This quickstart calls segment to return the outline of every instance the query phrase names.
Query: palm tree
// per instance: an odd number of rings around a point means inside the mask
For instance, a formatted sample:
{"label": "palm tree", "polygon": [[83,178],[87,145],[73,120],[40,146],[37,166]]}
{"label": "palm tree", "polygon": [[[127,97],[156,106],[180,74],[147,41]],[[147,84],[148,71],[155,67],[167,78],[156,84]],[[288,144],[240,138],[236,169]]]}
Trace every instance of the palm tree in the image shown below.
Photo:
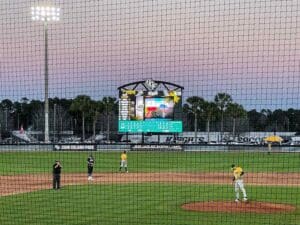
{"label": "palm tree", "polygon": [[98,120],[101,113],[103,113],[104,109],[104,105],[102,101],[92,101],[91,104],[91,110],[93,125],[93,139],[95,142],[96,130],[96,126],[97,120]]}
{"label": "palm tree", "polygon": [[82,124],[82,139],[84,142],[85,138],[85,122],[86,114],[90,111],[91,103],[92,101],[90,97],[85,95],[80,95],[75,98],[70,107],[70,111],[76,113],[80,112],[79,113],[81,114]]}
{"label": "palm tree", "polygon": [[15,108],[14,110],[14,105],[12,101],[8,99],[4,99],[4,101],[3,99],[0,105],[0,109],[1,108],[4,113],[5,111],[5,130],[7,131],[9,127],[9,120],[10,114],[14,112]]}
{"label": "palm tree", "polygon": [[103,107],[103,111],[106,118],[107,124],[107,141],[111,140],[110,139],[110,118],[113,114],[117,112],[118,107],[117,103],[118,103],[116,98],[112,97],[104,97],[102,100]]}
{"label": "palm tree", "polygon": [[264,125],[265,124],[261,123],[261,113],[256,111],[256,109],[253,109],[247,112],[248,123],[249,125],[249,130],[247,131],[263,131],[264,129]]}
{"label": "palm tree", "polygon": [[25,117],[27,117],[27,122],[28,128],[32,126],[33,129],[39,130],[43,130],[43,128],[38,126],[41,124],[43,124],[44,118],[44,104],[42,101],[38,100],[31,100],[29,104],[25,105],[23,105],[23,109]]}
{"label": "palm tree", "polygon": [[216,118],[217,116],[218,109],[216,103],[212,102],[205,101],[203,105],[203,110],[202,114],[203,116],[206,120],[206,125],[207,139],[207,143],[211,142],[210,141],[210,122]]}
{"label": "palm tree", "polygon": [[[49,104],[53,110],[53,126],[54,134],[56,133],[58,134],[57,138],[56,136],[52,136],[59,139],[60,139],[62,134],[63,134],[63,131],[67,129],[71,129],[72,131],[71,125],[72,127],[72,117],[69,112],[69,110],[73,100],[63,98],[61,99],[60,99],[56,97],[52,99],[50,97],[49,102]],[[55,121],[54,119],[55,117]]]}
{"label": "palm tree", "polygon": [[[272,111],[269,109],[262,109],[261,112],[261,120],[263,124],[264,122],[265,127],[265,131],[269,131],[272,130],[272,120],[271,122],[272,115]],[[276,131],[275,132],[276,134]]]}
{"label": "palm tree", "polygon": [[203,109],[204,99],[201,97],[195,96],[191,96],[193,97],[189,97],[186,101],[188,103],[184,104],[183,109],[188,115],[188,116],[191,115],[194,117],[194,130],[195,142],[197,138],[198,124],[198,119]]}
{"label": "palm tree", "polygon": [[[31,118],[30,120],[31,115],[30,108],[30,102],[28,98],[24,97],[22,97],[20,103],[20,107],[19,114],[20,112],[19,119],[19,124],[24,127],[24,129],[28,128]],[[18,128],[19,130],[19,127]]]}
{"label": "palm tree", "polygon": [[233,126],[232,131],[233,137],[235,137],[236,125],[236,121],[238,118],[242,118],[246,117],[247,113],[243,107],[243,106],[236,103],[230,103],[227,108],[227,112],[229,116],[233,118]]}
{"label": "palm tree", "polygon": [[223,134],[224,126],[224,114],[228,106],[232,101],[232,99],[230,95],[226,93],[218,93],[215,97],[215,99],[214,100],[221,114],[221,135]]}
{"label": "palm tree", "polygon": [[3,101],[2,99],[1,106],[1,107],[5,109],[9,109],[13,108],[13,102],[12,101],[8,99],[4,99]]}

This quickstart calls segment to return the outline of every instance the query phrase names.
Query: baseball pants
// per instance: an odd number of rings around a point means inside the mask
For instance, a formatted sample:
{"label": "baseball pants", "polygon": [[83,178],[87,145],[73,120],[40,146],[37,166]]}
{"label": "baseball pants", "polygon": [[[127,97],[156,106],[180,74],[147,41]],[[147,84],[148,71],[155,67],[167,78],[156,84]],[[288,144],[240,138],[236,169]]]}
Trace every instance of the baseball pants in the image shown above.
{"label": "baseball pants", "polygon": [[239,179],[235,181],[235,187],[236,199],[239,199],[239,192],[240,190],[243,194],[243,198],[246,199],[247,199],[247,196],[246,191],[244,187],[244,183],[242,179]]}
{"label": "baseball pants", "polygon": [[53,189],[60,189],[60,174],[53,174]]}

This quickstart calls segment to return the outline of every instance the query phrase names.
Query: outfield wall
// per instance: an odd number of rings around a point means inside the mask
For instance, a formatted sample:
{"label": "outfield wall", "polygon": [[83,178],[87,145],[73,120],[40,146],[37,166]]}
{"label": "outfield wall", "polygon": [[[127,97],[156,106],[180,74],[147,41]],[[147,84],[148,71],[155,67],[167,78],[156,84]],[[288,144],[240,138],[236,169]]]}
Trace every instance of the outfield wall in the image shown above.
{"label": "outfield wall", "polygon": [[[274,132],[242,132],[237,135],[233,137],[231,132],[210,132],[209,134],[206,132],[197,132],[197,135],[195,135],[195,132],[184,132],[177,134],[161,134],[159,135],[155,134],[151,135],[133,134],[123,135],[121,140],[125,142],[127,141],[131,143],[142,143],[143,138],[145,143],[166,143],[189,144],[203,144],[208,142],[208,136],[210,142],[219,143],[226,143],[232,141],[241,143],[246,144],[253,143],[260,144],[264,142],[264,138],[269,136],[274,135]],[[291,140],[291,138],[295,136],[295,132],[276,132],[276,135],[283,137],[284,139]]]}

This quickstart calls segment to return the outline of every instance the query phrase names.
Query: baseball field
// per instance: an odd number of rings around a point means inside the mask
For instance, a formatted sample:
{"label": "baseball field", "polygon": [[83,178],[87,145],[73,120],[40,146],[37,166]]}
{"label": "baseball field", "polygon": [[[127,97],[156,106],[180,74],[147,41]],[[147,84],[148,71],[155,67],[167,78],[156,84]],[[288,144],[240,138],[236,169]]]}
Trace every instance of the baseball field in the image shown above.
{"label": "baseball field", "polygon": [[[300,225],[300,153],[283,153],[233,152],[128,152],[128,165],[129,173],[119,172],[120,152],[97,152],[93,153],[95,160],[94,179],[91,183],[86,178],[88,152],[2,152],[0,158],[0,224],[77,224],[101,224],[105,225],[118,224],[126,225],[139,224],[183,224],[228,225],[238,224],[249,225],[267,224],[278,225]],[[245,172],[244,179],[249,201],[236,203],[230,168],[232,163],[242,166]],[[60,160],[62,164],[62,189],[58,191],[52,189],[52,166],[55,160]]]}

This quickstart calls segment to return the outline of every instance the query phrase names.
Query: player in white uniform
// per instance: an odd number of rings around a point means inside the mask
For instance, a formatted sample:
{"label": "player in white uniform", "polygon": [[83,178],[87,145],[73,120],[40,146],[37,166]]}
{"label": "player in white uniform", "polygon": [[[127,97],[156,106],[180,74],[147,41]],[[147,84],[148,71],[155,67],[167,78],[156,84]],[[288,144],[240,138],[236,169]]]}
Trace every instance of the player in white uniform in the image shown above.
{"label": "player in white uniform", "polygon": [[231,169],[233,172],[233,179],[235,191],[236,198],[235,201],[238,202],[239,202],[239,192],[241,191],[243,195],[243,201],[248,201],[246,191],[244,187],[243,177],[244,173],[242,168],[233,164],[231,168]]}

